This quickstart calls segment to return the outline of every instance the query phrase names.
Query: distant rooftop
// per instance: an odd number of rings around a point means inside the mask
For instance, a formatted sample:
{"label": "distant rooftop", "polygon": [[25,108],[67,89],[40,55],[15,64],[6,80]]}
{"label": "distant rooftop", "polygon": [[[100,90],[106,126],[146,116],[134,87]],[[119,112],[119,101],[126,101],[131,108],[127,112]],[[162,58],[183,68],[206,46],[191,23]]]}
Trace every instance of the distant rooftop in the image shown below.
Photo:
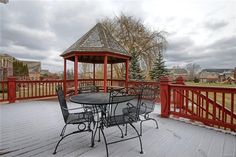
{"label": "distant rooftop", "polygon": [[230,72],[228,71],[232,72],[234,70],[232,69],[204,69],[200,72],[215,72],[217,73]]}

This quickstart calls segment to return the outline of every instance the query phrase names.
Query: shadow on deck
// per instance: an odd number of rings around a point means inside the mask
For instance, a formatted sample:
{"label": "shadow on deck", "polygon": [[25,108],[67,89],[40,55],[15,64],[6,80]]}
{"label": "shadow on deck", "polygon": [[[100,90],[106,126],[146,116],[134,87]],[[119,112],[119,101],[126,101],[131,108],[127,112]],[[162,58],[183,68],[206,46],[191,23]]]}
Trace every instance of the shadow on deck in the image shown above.
{"label": "shadow on deck", "polygon": [[[142,137],[144,150],[144,154],[139,154],[139,143],[137,139],[115,144],[109,146],[109,154],[113,157],[128,156],[153,157],[151,156],[160,157],[173,157],[171,156],[180,157],[236,157],[236,136],[224,133],[195,125],[189,124],[171,119],[159,118],[160,106],[157,104],[155,111],[156,112],[150,115],[157,120],[159,124],[159,129],[155,129],[153,122],[151,121],[144,122],[143,127],[143,135]],[[45,100],[43,101],[29,101],[10,104],[4,104],[0,105],[0,156],[20,156],[24,157],[31,156],[53,156],[52,153],[56,143],[60,139],[59,135],[64,123],[59,106],[58,101]],[[89,147],[90,143],[90,134],[87,132],[79,134],[73,135],[64,140],[60,145],[58,149],[58,153],[55,156],[70,156],[91,157],[96,156],[101,157],[106,156],[104,141],[96,142],[94,148]],[[120,138],[120,133],[117,128],[109,128],[104,130],[108,140]],[[72,126],[69,126],[67,132],[77,128]],[[77,104],[68,103],[69,107],[75,107]],[[129,134],[134,134],[130,127]],[[135,126],[140,127],[137,123]]]}

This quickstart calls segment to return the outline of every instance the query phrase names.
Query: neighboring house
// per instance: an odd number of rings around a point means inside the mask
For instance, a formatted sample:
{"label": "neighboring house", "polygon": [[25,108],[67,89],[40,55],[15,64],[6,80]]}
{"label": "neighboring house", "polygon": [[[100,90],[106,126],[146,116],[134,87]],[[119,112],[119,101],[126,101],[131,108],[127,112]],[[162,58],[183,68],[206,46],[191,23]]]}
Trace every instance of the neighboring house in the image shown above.
{"label": "neighboring house", "polygon": [[29,73],[29,79],[32,80],[40,80],[41,65],[41,62],[37,61],[21,61],[25,64],[27,64]]}
{"label": "neighboring house", "polygon": [[40,71],[40,75],[43,76],[43,75],[46,76],[50,74],[49,70],[43,69]]}
{"label": "neighboring house", "polygon": [[49,72],[49,70],[48,70],[42,69],[44,70],[41,70],[40,76],[41,74],[40,79],[41,80],[53,80],[60,79],[60,76],[58,74]]}
{"label": "neighboring house", "polygon": [[174,68],[172,69],[168,69],[168,73],[170,78],[173,80],[175,80],[177,77],[182,76],[184,80],[188,80],[188,71],[186,69],[182,68]]}
{"label": "neighboring house", "polygon": [[0,80],[7,80],[7,77],[12,76],[13,76],[13,57],[10,56],[6,54],[0,54]]}
{"label": "neighboring house", "polygon": [[224,82],[224,81],[228,79],[226,78],[232,77],[233,79],[234,75],[234,70],[232,69],[203,69],[199,74],[199,78],[201,82],[211,83],[214,82]]}

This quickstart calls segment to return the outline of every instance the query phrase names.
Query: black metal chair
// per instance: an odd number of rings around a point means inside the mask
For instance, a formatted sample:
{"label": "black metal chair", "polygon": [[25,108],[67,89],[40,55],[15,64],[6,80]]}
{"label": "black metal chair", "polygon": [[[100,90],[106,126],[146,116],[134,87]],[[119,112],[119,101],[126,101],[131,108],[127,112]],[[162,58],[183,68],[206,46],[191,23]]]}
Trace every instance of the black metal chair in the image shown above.
{"label": "black metal chair", "polygon": [[[142,123],[145,121],[151,120],[155,122],[157,130],[158,128],[158,124],[156,120],[156,119],[150,117],[150,113],[154,111],[155,107],[156,95],[158,94],[159,90],[158,88],[144,87],[145,88],[140,88],[135,91],[140,95],[136,104],[128,103],[127,102],[128,108],[123,109],[123,113],[129,115],[130,115],[137,112],[138,109],[139,113],[139,115],[143,118],[140,118],[140,135],[142,135]],[[127,125],[126,127],[126,131],[125,135],[127,135]]]}
{"label": "black metal chair", "polygon": [[[111,104],[102,106],[101,111],[102,109],[102,114],[106,114],[102,116],[101,123],[99,128],[104,138],[104,140],[106,147],[106,151],[107,157],[109,156],[108,147],[108,145],[124,141],[129,140],[135,138],[139,138],[140,145],[141,151],[140,153],[143,154],[142,142],[141,137],[138,131],[134,126],[133,123],[138,122],[139,118],[139,113],[137,112],[132,114],[132,117],[131,115],[127,116],[128,115],[123,114],[122,109],[127,106],[124,104],[119,104],[114,102],[121,102],[120,100],[124,99],[128,94],[126,91],[122,90],[110,90],[110,103]],[[122,133],[122,137],[123,135],[123,133],[120,127],[120,125],[125,125],[128,124],[134,129],[137,134],[137,136],[126,138],[108,143],[105,136],[104,131],[104,127],[109,128],[109,127],[118,126]]]}
{"label": "black metal chair", "polygon": [[[94,144],[93,135],[93,131],[90,127],[91,123],[94,122],[94,117],[92,112],[87,111],[83,112],[71,113],[68,111],[72,110],[81,109],[79,108],[68,109],[68,108],[64,95],[64,93],[61,86],[58,86],[56,89],[57,94],[60,105],[60,106],[65,123],[65,124],[60,134],[61,138],[58,142],[53,153],[54,154],[56,154],[57,149],[61,141],[65,138],[73,134],[84,132],[89,131],[87,132],[92,132],[91,135],[91,146],[95,145]],[[64,135],[66,128],[68,124],[77,125],[78,128],[79,129],[66,135]]]}

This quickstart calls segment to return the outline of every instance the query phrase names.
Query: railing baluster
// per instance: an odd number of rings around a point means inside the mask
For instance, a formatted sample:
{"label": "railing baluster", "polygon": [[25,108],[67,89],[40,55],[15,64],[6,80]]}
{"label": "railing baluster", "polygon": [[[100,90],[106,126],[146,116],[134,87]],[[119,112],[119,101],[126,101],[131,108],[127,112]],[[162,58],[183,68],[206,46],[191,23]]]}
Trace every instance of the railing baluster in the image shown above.
{"label": "railing baluster", "polygon": [[192,89],[191,91],[192,98],[191,105],[192,113],[196,113],[194,111],[194,93]]}
{"label": "railing baluster", "polygon": [[209,109],[209,102],[208,97],[209,99],[208,91],[206,91],[206,99],[207,97],[206,102],[206,116],[205,114],[206,118],[207,119],[208,119]]}
{"label": "railing baluster", "polygon": [[222,96],[222,122],[224,123],[226,119],[225,110],[225,94],[223,91]]}
{"label": "railing baluster", "polygon": [[6,100],[4,99],[5,91],[5,83],[3,82],[1,82],[1,86],[2,90],[1,88],[2,94],[2,101]]}
{"label": "railing baluster", "polygon": [[233,120],[234,106],[234,93],[231,93],[231,115],[230,113],[231,116],[230,123],[233,124]]}
{"label": "railing baluster", "polygon": [[173,92],[173,100],[172,100],[174,104],[174,112],[176,112],[176,89],[174,87]]}
{"label": "railing baluster", "polygon": [[184,102],[186,102],[182,104],[185,104],[185,108],[184,106],[185,110],[185,113],[187,116],[188,112],[188,100],[189,94],[189,90],[185,90],[186,95],[185,93],[186,97],[184,97]]}

